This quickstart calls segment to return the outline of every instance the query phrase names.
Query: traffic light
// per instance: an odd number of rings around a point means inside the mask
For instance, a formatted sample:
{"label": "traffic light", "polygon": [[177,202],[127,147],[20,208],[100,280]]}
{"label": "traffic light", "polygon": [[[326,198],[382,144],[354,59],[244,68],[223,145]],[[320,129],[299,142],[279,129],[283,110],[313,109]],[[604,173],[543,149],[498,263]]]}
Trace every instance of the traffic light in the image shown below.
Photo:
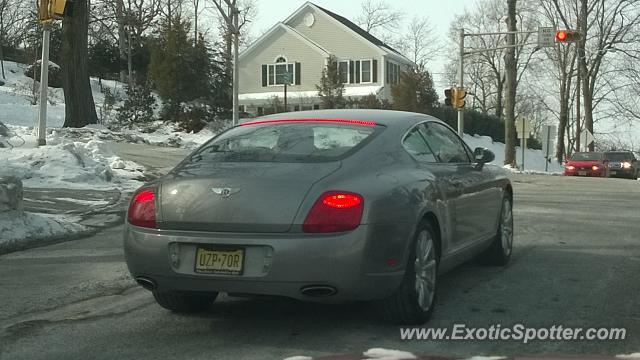
{"label": "traffic light", "polygon": [[573,30],[558,30],[556,33],[556,42],[565,43],[570,43],[577,42],[581,40],[582,40],[582,35],[579,31]]}
{"label": "traffic light", "polygon": [[465,89],[461,88],[454,88],[453,95],[452,103],[453,107],[457,109],[461,109],[465,107],[465,100],[467,93]]}
{"label": "traffic light", "polygon": [[71,15],[72,5],[72,0],[38,0],[38,10],[39,20],[42,22],[50,22],[54,20],[60,20],[66,15]]}
{"label": "traffic light", "polygon": [[50,13],[50,0],[39,0],[38,3],[38,15],[40,22],[47,22],[52,20]]}
{"label": "traffic light", "polygon": [[50,0],[53,2],[52,11],[52,18],[60,20],[70,11],[71,7],[71,1],[63,0]]}
{"label": "traffic light", "polygon": [[453,91],[455,90],[452,88],[448,88],[450,89],[445,89],[444,94],[445,92],[445,105],[448,106],[453,106],[452,103]]}

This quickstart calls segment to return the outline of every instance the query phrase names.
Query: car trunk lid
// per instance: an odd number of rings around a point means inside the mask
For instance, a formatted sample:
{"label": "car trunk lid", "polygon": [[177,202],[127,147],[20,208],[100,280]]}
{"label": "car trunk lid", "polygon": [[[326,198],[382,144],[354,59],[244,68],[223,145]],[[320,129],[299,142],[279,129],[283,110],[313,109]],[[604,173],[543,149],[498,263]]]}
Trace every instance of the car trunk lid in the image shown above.
{"label": "car trunk lid", "polygon": [[286,232],[291,228],[299,208],[311,186],[316,182],[339,169],[340,161],[320,163],[224,162],[207,164],[196,169],[187,167],[162,181],[160,201],[161,205],[159,227],[163,229],[197,231],[230,232]]}

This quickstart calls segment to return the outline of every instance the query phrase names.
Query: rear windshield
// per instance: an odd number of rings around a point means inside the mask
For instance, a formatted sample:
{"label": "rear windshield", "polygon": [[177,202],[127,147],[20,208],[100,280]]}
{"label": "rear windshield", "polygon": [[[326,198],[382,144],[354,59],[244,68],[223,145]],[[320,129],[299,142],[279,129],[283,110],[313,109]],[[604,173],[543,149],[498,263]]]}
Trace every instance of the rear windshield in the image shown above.
{"label": "rear windshield", "polygon": [[605,155],[606,159],[613,161],[628,161],[634,159],[634,156],[630,153],[606,153]]}
{"label": "rear windshield", "polygon": [[570,158],[573,160],[579,161],[600,160],[604,157],[602,153],[588,152],[589,153],[576,153]]}
{"label": "rear windshield", "polygon": [[208,142],[190,157],[192,163],[201,161],[212,162],[321,162],[338,160],[363,146],[381,127],[325,122],[321,123],[305,122],[283,122],[242,126],[233,128]]}

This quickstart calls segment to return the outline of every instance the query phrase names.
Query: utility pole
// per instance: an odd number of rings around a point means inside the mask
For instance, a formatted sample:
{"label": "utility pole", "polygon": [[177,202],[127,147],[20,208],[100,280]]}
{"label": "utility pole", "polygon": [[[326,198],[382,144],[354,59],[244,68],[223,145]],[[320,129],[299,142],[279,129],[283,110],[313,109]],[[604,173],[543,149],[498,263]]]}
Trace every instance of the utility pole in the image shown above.
{"label": "utility pole", "polygon": [[49,59],[50,40],[51,28],[51,22],[43,22],[42,60],[41,58],[40,94],[39,115],[37,127],[37,145],[42,146],[46,145],[46,128],[47,114],[48,92],[48,81]]}
{"label": "utility pole", "polygon": [[239,122],[239,38],[240,34],[239,25],[239,11],[235,2],[232,9],[233,25],[232,29],[233,33],[234,50],[233,71],[233,125],[237,125]]}
{"label": "utility pole", "polygon": [[[459,35],[459,49],[460,53],[459,60],[459,75],[458,86],[460,89],[464,89],[464,56],[465,58],[464,43],[465,33],[464,28],[461,28]],[[457,123],[458,131],[458,135],[462,138],[464,135],[464,109],[459,107],[458,112],[458,125]]]}

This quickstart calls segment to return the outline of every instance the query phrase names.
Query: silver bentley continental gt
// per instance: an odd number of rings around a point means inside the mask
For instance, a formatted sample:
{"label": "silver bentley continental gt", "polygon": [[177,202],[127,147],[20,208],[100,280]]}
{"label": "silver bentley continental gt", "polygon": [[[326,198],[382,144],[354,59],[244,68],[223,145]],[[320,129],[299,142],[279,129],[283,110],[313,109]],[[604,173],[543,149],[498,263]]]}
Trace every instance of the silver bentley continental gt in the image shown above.
{"label": "silver bentley continental gt", "polygon": [[420,114],[374,110],[328,110],[279,114],[261,118],[234,127],[216,136],[191,154],[166,176],[141,188],[134,194],[128,211],[124,237],[126,259],[130,272],[139,284],[150,291],[159,305],[175,312],[195,312],[209,308],[219,293],[250,295],[274,295],[321,302],[374,301],[390,321],[401,324],[423,324],[433,313],[439,275],[475,256],[492,265],[503,266],[510,260],[513,242],[512,187],[504,169],[490,164],[495,155],[483,147],[472,151],[452,129],[436,118]]}

